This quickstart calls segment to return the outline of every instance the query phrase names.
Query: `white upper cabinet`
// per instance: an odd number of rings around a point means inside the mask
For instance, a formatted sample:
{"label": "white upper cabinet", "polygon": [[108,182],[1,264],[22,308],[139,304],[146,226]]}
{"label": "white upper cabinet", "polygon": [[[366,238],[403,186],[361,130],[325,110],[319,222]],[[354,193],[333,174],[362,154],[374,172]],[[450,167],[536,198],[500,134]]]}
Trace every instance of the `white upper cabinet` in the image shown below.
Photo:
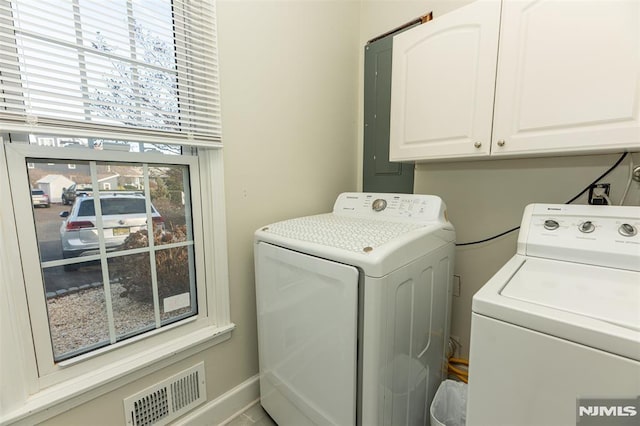
{"label": "white upper cabinet", "polygon": [[492,155],[551,153],[580,153],[640,148],[640,0],[561,1],[553,0],[519,1],[503,1],[494,119]]}
{"label": "white upper cabinet", "polygon": [[390,160],[418,160],[426,158],[439,158],[485,156],[490,152],[491,127],[500,17],[500,3],[496,1],[474,3],[396,36],[393,41],[392,85],[390,127]]}
{"label": "white upper cabinet", "polygon": [[391,109],[390,157],[394,161],[427,160],[483,157],[590,153],[640,149],[640,0],[503,0],[500,18],[500,1],[480,0],[394,37]]}

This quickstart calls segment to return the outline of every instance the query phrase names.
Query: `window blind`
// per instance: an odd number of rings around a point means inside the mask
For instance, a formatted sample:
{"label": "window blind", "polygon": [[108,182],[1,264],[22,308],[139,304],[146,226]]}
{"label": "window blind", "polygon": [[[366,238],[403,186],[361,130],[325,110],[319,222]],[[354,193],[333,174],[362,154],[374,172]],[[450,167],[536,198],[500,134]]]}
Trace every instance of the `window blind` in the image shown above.
{"label": "window blind", "polygon": [[138,141],[175,143],[212,146],[221,144],[220,108],[214,0],[0,0],[0,80],[2,87],[0,98],[0,124],[5,131],[22,131],[83,136],[135,137]]}

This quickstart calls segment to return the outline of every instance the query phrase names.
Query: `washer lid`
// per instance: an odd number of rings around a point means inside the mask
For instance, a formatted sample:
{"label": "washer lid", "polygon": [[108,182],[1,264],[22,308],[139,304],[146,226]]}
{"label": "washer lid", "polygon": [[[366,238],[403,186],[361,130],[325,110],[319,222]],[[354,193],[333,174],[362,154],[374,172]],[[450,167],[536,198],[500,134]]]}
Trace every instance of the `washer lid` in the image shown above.
{"label": "washer lid", "polygon": [[640,331],[640,276],[637,272],[535,258],[528,258],[500,292],[502,296],[551,308],[603,321],[632,330]]}
{"label": "washer lid", "polygon": [[473,313],[531,330],[635,360],[640,361],[640,272],[621,270],[569,262],[529,257],[516,254],[474,295],[472,306]]}

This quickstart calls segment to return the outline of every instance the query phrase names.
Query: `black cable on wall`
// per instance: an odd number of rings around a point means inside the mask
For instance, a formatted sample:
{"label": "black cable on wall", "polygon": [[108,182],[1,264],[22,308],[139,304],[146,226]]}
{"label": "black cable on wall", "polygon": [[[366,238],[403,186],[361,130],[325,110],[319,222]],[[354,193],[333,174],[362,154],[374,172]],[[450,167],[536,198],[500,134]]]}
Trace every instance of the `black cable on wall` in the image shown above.
{"label": "black cable on wall", "polygon": [[[591,186],[597,183],[618,167],[628,154],[629,153],[625,152],[621,156],[610,168],[588,185],[579,193],[575,196],[563,204],[570,204],[577,199],[582,195],[588,191]],[[456,246],[466,246],[479,244],[493,240],[501,237],[517,230],[521,227],[519,226],[513,228],[491,237],[476,241],[463,243],[456,243]]]}

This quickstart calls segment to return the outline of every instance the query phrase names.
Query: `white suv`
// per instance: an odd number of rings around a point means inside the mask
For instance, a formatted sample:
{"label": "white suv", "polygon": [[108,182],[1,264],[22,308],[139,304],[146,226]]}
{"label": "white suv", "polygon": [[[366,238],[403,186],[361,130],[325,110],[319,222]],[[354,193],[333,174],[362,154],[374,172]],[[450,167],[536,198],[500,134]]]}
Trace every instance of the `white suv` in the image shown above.
{"label": "white suv", "polygon": [[[147,229],[147,222],[145,198],[142,194],[129,192],[109,192],[100,194],[100,201],[104,233],[104,238],[107,251],[117,250],[131,233]],[[78,196],[70,212],[64,211],[59,214],[65,219],[62,223],[60,230],[63,254],[63,259],[98,254],[99,250],[99,241],[93,196]],[[151,204],[152,220],[155,227],[164,227],[164,219]],[[77,269],[77,265],[65,265],[65,270],[72,270]]]}
{"label": "white suv", "polygon": [[34,207],[39,206],[44,206],[45,208],[49,208],[50,206],[50,201],[48,196],[43,190],[39,189],[32,189],[31,192],[32,204]]}

